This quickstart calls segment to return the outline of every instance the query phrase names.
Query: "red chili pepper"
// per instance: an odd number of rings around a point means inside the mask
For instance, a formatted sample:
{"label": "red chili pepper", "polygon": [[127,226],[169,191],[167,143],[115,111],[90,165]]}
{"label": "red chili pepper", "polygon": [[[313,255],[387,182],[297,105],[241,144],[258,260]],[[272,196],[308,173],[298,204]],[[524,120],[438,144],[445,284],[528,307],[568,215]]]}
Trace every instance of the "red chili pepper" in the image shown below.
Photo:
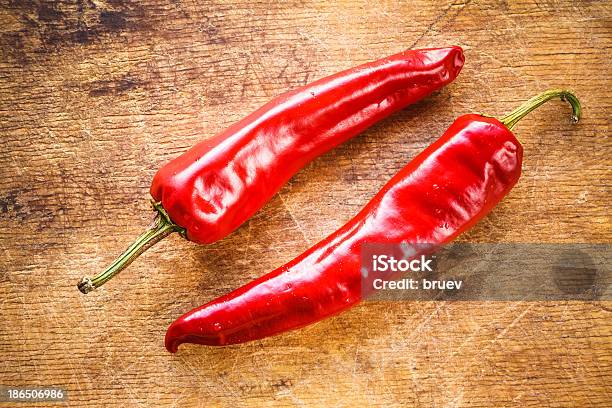
{"label": "red chili pepper", "polygon": [[410,50],[344,71],[281,95],[223,132],[198,144],[160,169],[154,177],[150,191],[158,214],[154,225],[137,239],[109,268],[92,278],[84,278],[78,286],[82,292],[86,293],[100,286],[124,268],[149,247],[171,233],[178,232],[185,238],[200,244],[211,243],[223,238],[240,226],[265,204],[295,173],[316,157],[356,135],[381,119],[421,99],[454,80],[463,66],[464,59],[461,47],[434,49]]}
{"label": "red chili pepper", "polygon": [[560,96],[571,103],[575,122],[580,117],[580,105],[576,97],[568,91],[552,90],[535,97],[510,114],[500,119],[474,114],[460,116],[442,136],[395,175],[358,215],[337,231],[293,260],[268,274],[179,318],[168,329],[165,340],[166,349],[175,353],[179,345],[186,342],[218,346],[250,341],[308,325],[349,308],[361,300],[360,248],[363,243],[399,243],[440,245],[449,242],[483,218],[512,188],[520,177],[523,148],[510,130],[522,117],[551,98]]}

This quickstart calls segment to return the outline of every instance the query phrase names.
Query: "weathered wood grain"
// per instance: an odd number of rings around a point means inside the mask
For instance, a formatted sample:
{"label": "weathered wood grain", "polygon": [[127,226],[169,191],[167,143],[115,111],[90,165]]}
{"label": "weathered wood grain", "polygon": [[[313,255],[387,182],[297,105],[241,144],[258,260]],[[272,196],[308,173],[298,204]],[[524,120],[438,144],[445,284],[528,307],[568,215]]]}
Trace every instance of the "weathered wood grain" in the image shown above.
{"label": "weathered wood grain", "polygon": [[[610,218],[611,147],[608,135],[612,101],[610,94],[611,3],[606,1],[368,2],[165,1],[84,0],[80,1],[0,1],[0,302],[0,385],[59,385],[68,388],[70,406],[227,406],[256,405],[541,407],[610,406],[612,371],[612,325],[609,302],[491,302],[368,303],[338,317],[280,337],[222,349],[187,347],[172,356],[162,346],[166,326],[183,312],[252,279],[291,258],[347,221],[401,166],[435,138],[460,114],[476,110],[499,116],[544,88],[564,86],[575,90],[584,104],[584,120],[575,127],[568,122],[569,108],[554,102],[533,113],[515,129],[525,146],[524,176],[509,196],[489,217],[461,239],[476,242],[611,242]],[[456,82],[428,99],[397,114],[307,166],[250,222],[226,239],[208,247],[195,246],[175,236],[165,240],[102,289],[84,297],[74,287],[80,276],[94,274],[112,260],[149,223],[148,185],[156,169],[200,139],[212,135],[285,90],[348,67],[408,48],[460,44],[466,51],[466,66]]]}

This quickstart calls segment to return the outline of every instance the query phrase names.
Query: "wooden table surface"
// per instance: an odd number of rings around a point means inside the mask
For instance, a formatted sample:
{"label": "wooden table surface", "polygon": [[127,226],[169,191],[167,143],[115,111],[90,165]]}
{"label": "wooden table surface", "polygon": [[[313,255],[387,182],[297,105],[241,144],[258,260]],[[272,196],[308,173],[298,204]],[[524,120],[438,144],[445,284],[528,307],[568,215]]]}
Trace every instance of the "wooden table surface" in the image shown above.
{"label": "wooden table surface", "polygon": [[[160,0],[16,1],[2,1],[0,9],[0,274],[0,385],[56,385],[67,389],[72,406],[273,406],[277,405],[463,407],[588,407],[612,405],[612,323],[610,302],[425,302],[367,303],[337,317],[279,337],[227,348],[184,347],[174,356],[163,349],[163,337],[169,322],[188,310],[251,280],[292,258],[343,224],[367,202],[386,180],[439,135],[459,114],[475,111],[500,116],[544,88],[569,86],[581,97],[585,117],[579,125],[569,123],[569,107],[559,102],[548,103],[519,124],[515,131],[525,147],[524,173],[519,184],[491,215],[460,239],[471,242],[610,242],[611,145],[608,137],[611,103],[612,3],[605,1],[404,2],[293,2]],[[197,246],[174,235],[156,246],[103,288],[84,297],[74,286],[83,275],[93,275],[112,261],[149,223],[148,187],[156,169],[198,141],[215,134],[279,93],[340,70],[406,49],[453,44],[463,46],[467,63],[458,79],[440,92],[378,124],[360,136],[314,161],[290,181],[257,215],[229,237],[211,246]]]}

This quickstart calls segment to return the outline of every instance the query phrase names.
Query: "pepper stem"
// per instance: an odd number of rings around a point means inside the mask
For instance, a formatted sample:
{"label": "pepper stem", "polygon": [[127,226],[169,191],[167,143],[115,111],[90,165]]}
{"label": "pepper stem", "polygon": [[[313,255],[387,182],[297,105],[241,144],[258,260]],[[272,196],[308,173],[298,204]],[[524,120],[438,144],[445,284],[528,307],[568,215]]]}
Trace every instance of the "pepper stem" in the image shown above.
{"label": "pepper stem", "polygon": [[156,243],[167,236],[174,232],[179,232],[184,236],[185,230],[171,221],[167,213],[161,205],[161,203],[152,202],[153,207],[157,213],[150,227],[143,233],[128,247],[126,251],[122,254],[106,269],[92,278],[84,277],[77,286],[80,291],[85,294],[101,286],[129,265],[140,255]]}
{"label": "pepper stem", "polygon": [[568,101],[571,105],[573,110],[572,119],[574,123],[578,122],[581,116],[581,105],[575,94],[568,90],[552,89],[554,90],[548,90],[530,99],[509,114],[499,119],[510,130],[525,116],[532,111],[553,98],[559,97],[564,101]]}

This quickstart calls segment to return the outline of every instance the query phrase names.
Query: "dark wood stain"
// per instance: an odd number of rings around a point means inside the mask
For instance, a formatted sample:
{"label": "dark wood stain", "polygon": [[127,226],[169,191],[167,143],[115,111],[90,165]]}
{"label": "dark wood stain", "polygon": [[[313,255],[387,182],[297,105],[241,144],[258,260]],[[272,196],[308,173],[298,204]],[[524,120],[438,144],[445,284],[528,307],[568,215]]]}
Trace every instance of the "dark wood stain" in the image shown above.
{"label": "dark wood stain", "polygon": [[54,3],[49,4],[39,4],[38,9],[38,20],[42,22],[49,22],[61,19],[65,15],[61,11],[57,10]]}
{"label": "dark wood stain", "polygon": [[116,80],[104,80],[94,81],[87,86],[90,88],[89,95],[95,97],[113,95],[121,94],[145,85],[145,83],[138,80],[128,75]]}
{"label": "dark wood stain", "polygon": [[5,56],[23,64],[30,62],[34,56],[40,58],[47,54],[54,54],[58,49],[75,45],[89,45],[107,36],[117,34],[125,31],[130,32],[146,31],[150,27],[145,16],[145,8],[137,4],[119,1],[113,2],[106,2],[110,8],[104,8],[100,10],[94,1],[10,1],[8,12],[19,20],[27,29],[5,32],[0,35],[0,42]]}
{"label": "dark wood stain", "polygon": [[22,211],[24,207],[18,200],[20,190],[15,189],[9,191],[2,197],[0,197],[0,216],[3,218],[14,217],[22,219],[24,215]]}
{"label": "dark wood stain", "polygon": [[110,31],[119,31],[123,30],[127,27],[127,23],[125,13],[120,11],[101,11],[100,16],[100,24],[105,27]]}

